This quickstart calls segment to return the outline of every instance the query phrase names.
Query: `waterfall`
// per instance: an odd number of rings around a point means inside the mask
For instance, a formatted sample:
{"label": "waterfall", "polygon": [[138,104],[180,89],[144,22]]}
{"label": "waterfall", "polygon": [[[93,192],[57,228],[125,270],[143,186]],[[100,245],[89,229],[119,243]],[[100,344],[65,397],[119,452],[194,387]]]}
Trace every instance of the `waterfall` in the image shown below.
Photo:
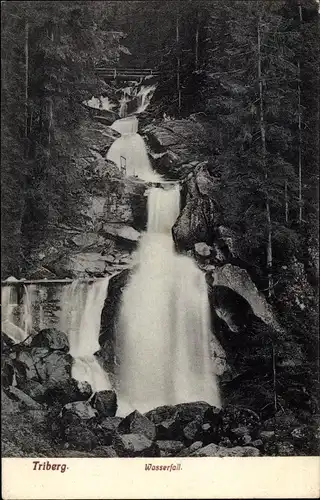
{"label": "waterfall", "polygon": [[81,282],[77,279],[70,285],[65,287],[61,301],[61,308],[60,329],[69,335],[70,353],[73,357],[72,375],[76,380],[89,382],[94,391],[107,390],[111,388],[108,376],[99,363],[94,354],[100,349],[99,340],[101,313],[107,293],[110,276],[90,284]]}
{"label": "waterfall", "polygon": [[29,286],[24,285],[23,304],[23,317],[22,322],[24,329],[26,338],[31,332],[33,327],[33,307],[36,301],[38,291],[36,285],[27,285]]}
{"label": "waterfall", "polygon": [[180,195],[178,185],[168,189],[158,188],[150,188],[148,196],[148,221],[147,232],[141,237],[138,252],[138,268],[123,293],[118,328],[118,346],[120,358],[120,371],[119,412],[124,414],[133,409],[144,412],[160,405],[203,400],[216,406],[220,406],[218,387],[210,357],[210,340],[213,336],[210,330],[210,311],[205,276],[191,258],[176,254],[171,233],[171,229],[179,213]]}
{"label": "waterfall", "polygon": [[34,320],[34,312],[37,294],[37,287],[34,285],[23,285],[22,310],[20,308],[18,298],[18,291],[15,285],[6,285],[1,289],[2,331],[8,335],[14,342],[19,343],[26,339],[32,332]]}
{"label": "waterfall", "polygon": [[145,143],[143,139],[138,133],[138,121],[136,117],[127,117],[115,121],[111,127],[115,130],[121,133],[121,137],[115,140],[111,146],[107,154],[107,159],[113,161],[126,176],[136,176],[143,180],[151,182],[160,182],[161,177],[153,172],[149,159]]}

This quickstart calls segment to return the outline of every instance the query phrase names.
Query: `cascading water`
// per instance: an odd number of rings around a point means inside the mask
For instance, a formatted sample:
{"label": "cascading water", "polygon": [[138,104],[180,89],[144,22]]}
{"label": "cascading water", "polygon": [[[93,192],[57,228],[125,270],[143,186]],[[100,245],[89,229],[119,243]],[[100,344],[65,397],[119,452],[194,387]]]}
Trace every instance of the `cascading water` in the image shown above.
{"label": "cascading water", "polygon": [[70,286],[65,287],[61,302],[61,312],[60,329],[69,335],[70,353],[73,357],[72,375],[76,380],[89,382],[94,391],[107,390],[111,388],[107,373],[103,370],[94,354],[99,350],[99,339],[101,315],[102,310],[107,293],[110,276],[90,284],[84,283],[78,280],[74,281]]}
{"label": "cascading water", "polygon": [[121,133],[121,137],[115,140],[108,152],[107,159],[112,161],[118,165],[119,169],[124,171],[127,176],[136,176],[142,180],[153,182],[160,182],[161,177],[154,173],[151,166],[145,144],[143,138],[137,133],[138,129],[138,121],[136,117],[127,117],[122,119],[118,120],[113,123],[112,128]]}
{"label": "cascading water", "polygon": [[20,311],[18,296],[18,291],[15,285],[8,285],[3,287],[1,292],[2,327],[2,331],[8,335],[14,342],[18,343],[24,341],[32,331],[34,319],[34,306],[36,301],[37,289],[36,285],[23,285],[22,311]]}
{"label": "cascading water", "polygon": [[169,189],[151,188],[148,197],[148,224],[147,231],[141,238],[138,253],[138,268],[123,293],[119,322],[119,335],[120,375],[119,412],[124,414],[133,409],[137,409],[143,412],[160,405],[203,400],[219,407],[220,403],[218,387],[210,357],[210,311],[205,277],[192,259],[179,255],[175,252],[171,229],[179,213],[180,200],[179,185]]}

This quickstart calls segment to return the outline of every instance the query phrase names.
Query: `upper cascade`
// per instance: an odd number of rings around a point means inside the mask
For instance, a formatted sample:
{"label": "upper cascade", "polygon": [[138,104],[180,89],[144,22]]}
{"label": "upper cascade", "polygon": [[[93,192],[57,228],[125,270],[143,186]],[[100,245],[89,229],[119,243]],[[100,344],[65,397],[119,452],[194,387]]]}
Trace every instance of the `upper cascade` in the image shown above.
{"label": "upper cascade", "polygon": [[153,171],[148,155],[145,143],[142,137],[138,133],[138,119],[134,116],[127,117],[117,120],[113,123],[112,128],[120,133],[121,137],[116,140],[111,146],[107,154],[107,159],[113,161],[126,176],[134,176],[147,182],[161,182],[161,177]]}

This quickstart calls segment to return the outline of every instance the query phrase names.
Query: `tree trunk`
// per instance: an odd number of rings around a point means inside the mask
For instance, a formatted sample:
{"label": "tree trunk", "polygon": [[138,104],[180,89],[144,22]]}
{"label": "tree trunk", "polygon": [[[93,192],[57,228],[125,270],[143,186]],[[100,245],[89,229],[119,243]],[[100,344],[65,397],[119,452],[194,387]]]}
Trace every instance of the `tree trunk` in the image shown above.
{"label": "tree trunk", "polygon": [[284,192],[285,202],[285,220],[286,224],[288,224],[289,216],[289,211],[288,194],[288,183],[286,179],[285,182]]}
{"label": "tree trunk", "polygon": [[176,20],[176,36],[177,56],[177,82],[178,102],[178,114],[180,117],[181,109],[181,96],[180,77],[180,72],[181,66],[180,53],[179,40],[180,42],[179,25],[179,14],[177,11]]}
{"label": "tree trunk", "polygon": [[25,100],[24,98],[25,104],[25,115],[24,126],[25,130],[24,133],[26,145],[25,148],[25,155],[27,159],[28,153],[28,143],[27,145],[28,139],[28,104],[29,94],[28,90],[29,84],[29,24],[27,20],[25,23],[25,36],[24,41],[25,63]]}
{"label": "tree trunk", "polygon": [[257,34],[258,56],[258,73],[259,89],[260,111],[260,127],[261,143],[262,159],[265,173],[266,189],[266,199],[265,203],[268,234],[267,243],[267,252],[266,250],[267,258],[268,284],[268,295],[270,298],[273,293],[273,285],[272,268],[273,264],[272,245],[272,225],[270,207],[269,199],[267,191],[268,175],[266,160],[266,136],[264,115],[263,84],[262,79],[261,56],[261,34],[260,30],[261,22],[261,17],[260,15],[258,21]]}
{"label": "tree trunk", "polygon": [[199,12],[198,10],[197,17],[197,21],[195,39],[195,69],[197,72],[199,65],[199,23],[200,25],[199,21],[200,17]]}
{"label": "tree trunk", "polygon": [[[301,71],[300,62],[298,62],[298,132],[298,185],[299,207],[299,224],[303,223],[302,222],[303,208],[302,185],[302,123],[301,100]],[[300,29],[302,22],[302,8],[299,2],[299,11]]]}
{"label": "tree trunk", "polygon": [[276,414],[278,409],[277,398],[277,382],[276,363],[276,353],[274,344],[272,341],[272,362],[273,380],[273,384],[274,404],[274,412],[276,416]]}

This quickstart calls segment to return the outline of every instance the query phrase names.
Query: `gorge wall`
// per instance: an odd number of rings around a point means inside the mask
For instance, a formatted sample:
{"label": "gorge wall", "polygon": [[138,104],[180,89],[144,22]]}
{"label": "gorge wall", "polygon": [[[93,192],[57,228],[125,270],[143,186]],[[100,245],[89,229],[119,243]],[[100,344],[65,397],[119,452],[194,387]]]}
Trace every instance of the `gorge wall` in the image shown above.
{"label": "gorge wall", "polygon": [[[297,335],[293,336],[286,319],[293,306],[302,320],[304,311],[313,300],[313,293],[300,263],[293,260],[287,270],[295,275],[296,288],[284,290],[285,299],[282,304],[268,301],[264,293],[260,290],[259,275],[253,271],[241,249],[241,235],[226,226],[219,202],[221,191],[219,156],[209,159],[197,147],[201,138],[208,133],[208,126],[197,114],[183,119],[143,120],[141,132],[146,142],[150,161],[155,171],[168,180],[178,180],[181,186],[181,202],[180,213],[172,229],[173,238],[178,252],[193,257],[205,275],[208,287],[214,337],[211,344],[211,356],[220,382],[224,404],[239,405],[249,409],[267,422],[276,414],[282,428],[288,426],[292,430],[304,425],[309,414],[314,412],[314,400],[299,380],[295,380],[288,392],[287,376],[294,377],[295,368],[305,363],[305,341]],[[26,280],[88,280],[110,275],[107,297],[102,309],[99,341],[100,347],[96,354],[116,390],[115,376],[119,362],[116,344],[116,329],[123,292],[135,268],[135,251],[147,224],[146,195],[148,184],[134,177],[128,177],[107,156],[111,146],[121,136],[111,125],[118,116],[106,109],[92,112],[83,125],[83,134],[86,138],[86,155],[74,157],[86,187],[79,195],[77,220],[47,228],[45,234],[34,237],[37,243],[30,251],[23,275]],[[29,290],[36,297],[29,313],[32,317],[31,334],[34,338],[40,329],[61,329],[61,299],[65,285],[48,283]],[[34,398],[37,389],[19,381],[22,368],[19,362],[26,362],[30,368],[34,365],[32,355],[19,353],[7,365],[8,378],[18,380],[18,387]],[[15,314],[18,319],[25,318],[26,311],[25,288],[21,284]],[[64,380],[62,373],[70,371],[70,361],[64,353],[60,371],[55,372],[54,363],[49,364],[48,373]],[[91,389],[72,387],[66,392],[74,399],[87,397]],[[295,411],[303,399],[304,408],[302,418],[297,418]],[[290,439],[285,437],[284,453],[290,453]],[[10,337],[10,330],[5,323],[2,332]],[[52,330],[54,338],[60,334]],[[37,360],[40,353],[33,353]]]}

